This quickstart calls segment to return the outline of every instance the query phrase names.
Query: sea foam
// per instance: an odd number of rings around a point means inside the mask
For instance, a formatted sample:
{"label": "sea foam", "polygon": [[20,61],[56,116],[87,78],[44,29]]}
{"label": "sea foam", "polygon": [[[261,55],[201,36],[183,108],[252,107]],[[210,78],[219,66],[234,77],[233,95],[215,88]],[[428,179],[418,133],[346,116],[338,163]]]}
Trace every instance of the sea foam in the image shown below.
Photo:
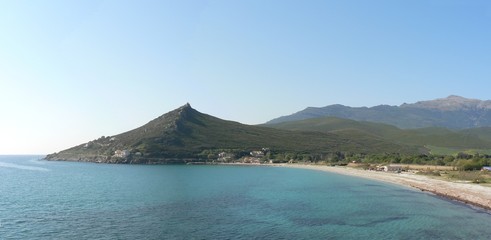
{"label": "sea foam", "polygon": [[45,168],[32,166],[22,165],[10,163],[4,162],[0,162],[0,167],[8,168],[12,168],[25,170],[40,171],[49,171],[49,169]]}

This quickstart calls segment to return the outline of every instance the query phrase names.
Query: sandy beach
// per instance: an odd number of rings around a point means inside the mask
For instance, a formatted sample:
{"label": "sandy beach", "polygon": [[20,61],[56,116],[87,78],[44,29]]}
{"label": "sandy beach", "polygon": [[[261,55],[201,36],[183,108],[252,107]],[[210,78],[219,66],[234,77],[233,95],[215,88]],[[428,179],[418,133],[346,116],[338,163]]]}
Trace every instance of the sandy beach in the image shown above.
{"label": "sandy beach", "polygon": [[412,187],[424,191],[430,192],[434,194],[483,208],[491,211],[491,187],[487,187],[475,184],[458,182],[454,182],[430,178],[430,177],[403,172],[404,173],[395,173],[374,171],[362,170],[346,167],[336,167],[317,165],[286,164],[277,166],[296,168],[307,169],[330,172],[346,175],[364,178],[392,183]]}

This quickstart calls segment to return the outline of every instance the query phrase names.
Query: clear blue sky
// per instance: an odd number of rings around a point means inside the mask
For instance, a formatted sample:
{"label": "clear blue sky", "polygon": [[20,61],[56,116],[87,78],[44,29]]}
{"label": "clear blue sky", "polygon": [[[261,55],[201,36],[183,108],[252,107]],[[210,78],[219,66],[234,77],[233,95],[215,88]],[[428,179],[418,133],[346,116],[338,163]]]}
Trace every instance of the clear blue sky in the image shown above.
{"label": "clear blue sky", "polygon": [[154,118],[189,102],[197,110],[222,118],[249,124],[256,124],[312,106],[324,106],[337,103],[352,106],[394,105],[444,97],[454,94],[470,98],[491,99],[491,1],[444,0],[304,1],[266,0],[229,1],[88,1],[38,1],[9,0],[0,2],[0,154],[51,153],[100,137],[117,134],[144,124]]}

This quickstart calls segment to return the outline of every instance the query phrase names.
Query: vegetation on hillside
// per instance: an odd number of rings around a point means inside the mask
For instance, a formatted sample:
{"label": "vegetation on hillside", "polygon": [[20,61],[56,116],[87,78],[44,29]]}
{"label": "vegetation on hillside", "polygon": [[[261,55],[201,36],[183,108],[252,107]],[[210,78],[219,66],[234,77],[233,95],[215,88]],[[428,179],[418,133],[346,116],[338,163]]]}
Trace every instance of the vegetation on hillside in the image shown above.
{"label": "vegetation on hillside", "polygon": [[463,146],[486,146],[487,142],[470,133],[462,134],[444,129],[434,128],[415,130],[403,130],[389,125],[332,118],[314,119],[297,122],[283,123],[272,127],[244,125],[236,122],[223,120],[199,112],[187,105],[163,115],[136,129],[117,135],[103,137],[60,152],[48,155],[46,159],[116,163],[176,163],[216,161],[231,162],[240,159],[247,159],[259,162],[309,162],[334,165],[345,165],[352,162],[371,164],[377,163],[412,164],[450,166],[460,170],[476,170],[490,163],[491,155],[463,152],[452,155],[442,155],[430,154],[422,144],[428,142],[452,146],[461,144]]}
{"label": "vegetation on hillside", "polygon": [[491,141],[487,140],[491,138],[491,131],[487,132],[480,132],[480,135],[470,130],[455,131],[443,128],[436,128],[436,127],[416,129],[401,129],[391,125],[380,123],[366,122],[330,117],[325,117],[273,124],[263,125],[269,127],[288,130],[305,131],[313,131],[329,133],[350,133],[353,138],[370,136],[405,145],[420,146],[429,146],[436,147],[432,149],[438,150],[438,147],[456,150],[456,152],[464,151],[467,149],[491,149]]}
{"label": "vegetation on hillside", "polygon": [[373,154],[383,152],[407,154],[418,154],[427,151],[423,148],[394,143],[369,135],[361,137],[343,133],[327,133],[307,131],[293,131],[246,125],[231,121],[227,121],[203,114],[187,105],[163,115],[136,129],[117,135],[98,139],[55,154],[48,155],[47,159],[56,159],[104,162],[153,163],[180,161],[187,158],[196,161],[205,161],[221,152],[235,152],[244,153],[265,148],[271,149],[271,154],[280,156],[287,153],[298,155],[307,155],[315,159],[338,152],[358,154]]}

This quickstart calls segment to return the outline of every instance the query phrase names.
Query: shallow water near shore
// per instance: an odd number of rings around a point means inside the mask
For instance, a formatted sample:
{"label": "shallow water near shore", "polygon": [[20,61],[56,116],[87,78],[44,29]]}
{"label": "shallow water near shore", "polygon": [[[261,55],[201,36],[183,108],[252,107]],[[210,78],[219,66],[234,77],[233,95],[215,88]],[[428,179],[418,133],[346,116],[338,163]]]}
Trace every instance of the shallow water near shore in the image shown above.
{"label": "shallow water near shore", "polygon": [[0,156],[0,239],[262,239],[488,239],[491,234],[491,215],[486,211],[408,188],[384,183],[325,172],[301,169],[255,166],[175,166],[115,165],[66,162],[50,162],[39,160],[40,156]]}

